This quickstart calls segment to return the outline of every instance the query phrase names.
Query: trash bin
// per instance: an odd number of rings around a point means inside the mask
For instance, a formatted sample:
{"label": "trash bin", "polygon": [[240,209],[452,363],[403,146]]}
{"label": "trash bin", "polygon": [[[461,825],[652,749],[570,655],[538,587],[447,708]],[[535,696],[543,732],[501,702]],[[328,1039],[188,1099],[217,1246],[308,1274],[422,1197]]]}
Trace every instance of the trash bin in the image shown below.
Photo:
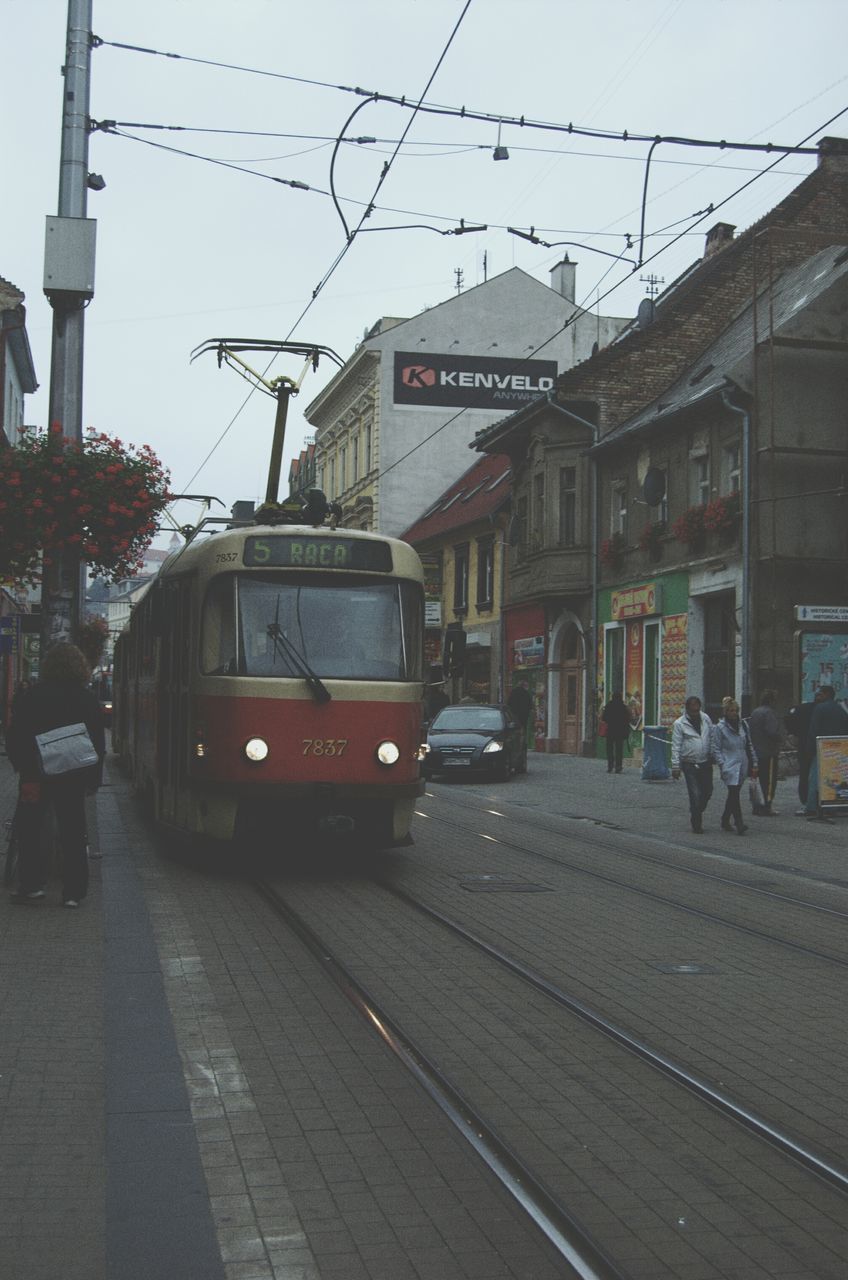
{"label": "trash bin", "polygon": [[667,760],[668,744],[668,730],[661,726],[646,726],[644,730],[644,751],[641,775],[643,780],[663,780],[670,778],[670,769]]}

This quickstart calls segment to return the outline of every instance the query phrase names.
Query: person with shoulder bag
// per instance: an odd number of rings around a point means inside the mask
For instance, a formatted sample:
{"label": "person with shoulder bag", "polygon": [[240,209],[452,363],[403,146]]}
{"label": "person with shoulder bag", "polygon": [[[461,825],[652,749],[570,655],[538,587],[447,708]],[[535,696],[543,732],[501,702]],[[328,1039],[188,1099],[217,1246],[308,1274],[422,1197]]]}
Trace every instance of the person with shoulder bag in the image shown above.
{"label": "person with shoulder bag", "polygon": [[7,735],[7,754],[20,779],[17,817],[20,847],[17,891],[11,897],[18,905],[36,905],[45,899],[48,854],[41,837],[45,816],[51,806],[55,815],[62,860],[62,897],[65,907],[78,907],[89,889],[85,807],[85,796],[99,787],[105,753],[105,731],[100,703],[88,685],[91,673],[83,653],[74,645],[60,642],[49,650],[41,666],[40,680],[22,697]]}

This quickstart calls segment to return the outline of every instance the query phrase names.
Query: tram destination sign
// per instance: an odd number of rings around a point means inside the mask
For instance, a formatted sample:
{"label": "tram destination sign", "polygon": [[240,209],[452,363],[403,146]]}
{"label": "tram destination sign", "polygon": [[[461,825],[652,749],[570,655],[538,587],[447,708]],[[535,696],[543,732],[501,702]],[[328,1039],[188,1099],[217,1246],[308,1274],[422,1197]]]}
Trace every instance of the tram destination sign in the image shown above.
{"label": "tram destination sign", "polygon": [[260,537],[247,537],[244,545],[243,560],[244,566],[258,568],[287,567],[323,570],[354,570],[385,573],[391,572],[393,565],[391,548],[388,543],[361,539],[315,535],[274,534]]}

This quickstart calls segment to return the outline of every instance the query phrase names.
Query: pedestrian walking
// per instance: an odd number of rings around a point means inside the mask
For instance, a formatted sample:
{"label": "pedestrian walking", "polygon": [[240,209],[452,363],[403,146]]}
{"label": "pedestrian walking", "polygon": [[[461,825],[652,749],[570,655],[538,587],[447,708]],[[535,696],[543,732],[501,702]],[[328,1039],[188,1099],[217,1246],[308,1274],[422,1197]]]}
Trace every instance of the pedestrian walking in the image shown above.
{"label": "pedestrian walking", "polygon": [[819,774],[817,744],[817,737],[839,737],[848,736],[848,713],[835,699],[835,689],[831,686],[821,686],[817,692],[816,703],[811,716],[806,744],[807,753],[810,758],[810,765],[805,809],[807,819],[828,822],[834,821],[822,813],[819,800]]}
{"label": "pedestrian walking", "polygon": [[779,756],[783,743],[783,734],[780,722],[773,705],[777,695],[773,689],[764,689],[761,694],[759,704],[751,713],[747,721],[751,739],[758,763],[758,775],[763,797],[763,804],[752,806],[755,816],[774,816],[773,803],[777,785]]}
{"label": "pedestrian walking", "polygon": [[601,720],[606,726],[607,771],[621,773],[623,764],[623,744],[628,739],[631,723],[630,707],[624,702],[621,690],[615,690],[612,694],[610,700],[602,709]]}
{"label": "pedestrian walking", "polygon": [[812,700],[793,706],[784,719],[785,728],[795,741],[798,757],[798,796],[801,806],[795,810],[796,816],[806,816],[806,807],[809,772],[812,758],[807,748],[807,741],[812,714],[819,700],[818,690]]}
{"label": "pedestrian walking", "polygon": [[[49,650],[41,666],[40,680],[21,698],[7,736],[7,754],[20,779],[19,804],[17,815],[20,849],[17,891],[12,900],[21,905],[35,905],[45,898],[48,854],[41,836],[45,817],[51,806],[55,815],[62,860],[63,903],[67,907],[77,907],[87,894],[88,876],[85,794],[99,785],[105,751],[103,716],[97,697],[88,686],[91,671],[82,652],[72,644],[60,643]],[[93,767],[48,777],[43,774],[36,736],[50,730],[84,723],[100,761]]]}
{"label": "pedestrian walking", "polygon": [[737,834],[741,836],[748,830],[743,819],[740,797],[742,786],[747,776],[758,777],[758,763],[746,722],[741,719],[738,704],[733,698],[725,697],[722,701],[723,716],[713,730],[713,756],[720,769],[720,775],[727,788],[727,795],[721,821],[721,828],[730,832],[735,824]]}
{"label": "pedestrian walking", "polygon": [[701,699],[694,695],[686,698],[684,714],[674,722],[672,730],[671,763],[673,780],[678,780],[682,774],[686,782],[690,809],[690,819],[693,832],[700,834],[703,830],[702,818],[713,791],[712,756],[712,721],[702,710]]}

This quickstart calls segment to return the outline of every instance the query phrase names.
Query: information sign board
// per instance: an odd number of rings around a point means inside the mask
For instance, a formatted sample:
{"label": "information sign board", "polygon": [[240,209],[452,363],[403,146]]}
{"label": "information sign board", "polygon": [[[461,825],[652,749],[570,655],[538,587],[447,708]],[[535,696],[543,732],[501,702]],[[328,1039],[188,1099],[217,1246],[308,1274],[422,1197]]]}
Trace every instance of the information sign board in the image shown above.
{"label": "information sign board", "polygon": [[819,787],[819,806],[823,809],[848,811],[848,736],[840,737],[817,737],[817,747]]}

